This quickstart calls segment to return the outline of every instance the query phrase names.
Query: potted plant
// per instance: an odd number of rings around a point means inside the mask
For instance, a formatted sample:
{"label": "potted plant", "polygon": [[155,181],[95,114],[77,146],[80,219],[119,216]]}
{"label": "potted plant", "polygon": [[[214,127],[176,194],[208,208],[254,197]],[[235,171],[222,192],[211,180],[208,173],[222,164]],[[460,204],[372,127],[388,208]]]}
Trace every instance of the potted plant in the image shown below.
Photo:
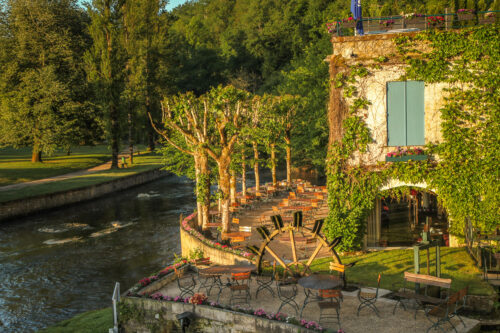
{"label": "potted plant", "polygon": [[326,26],[327,30],[330,34],[334,34],[334,33],[338,32],[338,27],[340,26],[341,22],[342,21],[333,21],[335,22],[326,23]]}
{"label": "potted plant", "polygon": [[442,27],[444,24],[445,20],[443,16],[431,16],[426,18],[427,26],[430,27],[436,27],[434,28]]}
{"label": "potted plant", "polygon": [[466,21],[475,19],[475,11],[471,9],[459,9],[457,12],[457,16],[459,21]]}
{"label": "potted plant", "polygon": [[387,20],[383,20],[379,22],[382,31],[383,30],[391,30],[393,25],[394,25],[395,21],[391,19]]}
{"label": "potted plant", "polygon": [[493,12],[487,12],[489,13],[485,13],[484,16],[479,18],[479,23],[482,24],[492,24],[496,22],[496,14]]}
{"label": "potted plant", "polygon": [[425,28],[426,24],[426,18],[424,14],[412,13],[407,13],[409,14],[404,14],[403,17],[406,29],[407,28],[418,28],[422,29]]}
{"label": "potted plant", "polygon": [[356,26],[357,21],[352,17],[348,17],[347,19],[343,19],[341,24],[343,28],[355,28]]}
{"label": "potted plant", "polygon": [[386,162],[405,162],[411,160],[427,160],[428,156],[423,149],[419,148],[410,148],[404,149],[400,147],[397,147],[397,150],[392,152],[387,153],[385,158]]}

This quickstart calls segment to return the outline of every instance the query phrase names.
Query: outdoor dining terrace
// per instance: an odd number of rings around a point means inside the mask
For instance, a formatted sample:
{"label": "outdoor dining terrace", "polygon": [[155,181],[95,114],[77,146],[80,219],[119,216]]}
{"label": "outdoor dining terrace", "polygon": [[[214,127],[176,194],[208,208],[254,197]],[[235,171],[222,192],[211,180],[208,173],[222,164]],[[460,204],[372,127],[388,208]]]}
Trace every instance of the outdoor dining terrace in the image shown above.
{"label": "outdoor dining terrace", "polygon": [[[160,328],[159,331],[176,331],[180,328],[179,315],[190,315],[191,325],[185,332],[203,331],[210,332],[387,332],[418,332],[433,331],[440,318],[429,315],[429,311],[419,310],[415,307],[419,304],[408,302],[403,309],[391,296],[390,291],[379,288],[356,288],[352,290],[342,289],[342,280],[339,275],[326,271],[297,278],[268,274],[261,276],[255,274],[255,265],[216,265],[206,262],[183,263],[162,280],[154,282],[144,288],[128,292],[122,309],[126,315],[122,317],[122,326],[125,332],[140,330],[141,326]],[[471,332],[477,329],[478,321],[464,317],[452,316],[449,321],[441,322],[437,329],[446,332]],[[131,313],[134,309],[143,316],[140,321]]]}
{"label": "outdoor dining terrace", "polygon": [[[497,22],[500,15],[500,11],[480,11],[476,12],[468,9],[460,9],[455,13],[448,12],[436,14],[412,13],[401,15],[378,17],[364,17],[360,20],[363,25],[364,34],[381,34],[428,30],[432,29],[447,30],[487,24],[493,24]],[[344,19],[330,22],[326,24],[327,30],[334,36],[351,36],[356,35],[355,28],[358,21],[351,17]]]}

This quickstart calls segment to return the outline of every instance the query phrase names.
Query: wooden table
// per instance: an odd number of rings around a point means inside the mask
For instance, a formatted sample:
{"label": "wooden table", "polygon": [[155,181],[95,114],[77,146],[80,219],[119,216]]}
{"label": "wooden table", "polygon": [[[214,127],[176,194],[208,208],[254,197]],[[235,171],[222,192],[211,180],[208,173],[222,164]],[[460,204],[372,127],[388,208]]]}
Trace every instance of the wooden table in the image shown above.
{"label": "wooden table", "polygon": [[302,318],[302,313],[305,307],[308,303],[317,302],[323,300],[318,298],[311,300],[310,299],[313,294],[311,290],[328,289],[333,289],[339,287],[344,282],[338,276],[326,274],[312,274],[312,275],[300,278],[297,283],[303,287],[306,296],[300,314],[300,318]]}
{"label": "wooden table", "polygon": [[224,275],[228,275],[232,273],[245,273],[253,271],[257,269],[256,265],[251,264],[249,265],[241,264],[237,264],[235,265],[219,265],[208,267],[210,268],[201,269],[200,272],[206,275],[217,275],[219,276]]}

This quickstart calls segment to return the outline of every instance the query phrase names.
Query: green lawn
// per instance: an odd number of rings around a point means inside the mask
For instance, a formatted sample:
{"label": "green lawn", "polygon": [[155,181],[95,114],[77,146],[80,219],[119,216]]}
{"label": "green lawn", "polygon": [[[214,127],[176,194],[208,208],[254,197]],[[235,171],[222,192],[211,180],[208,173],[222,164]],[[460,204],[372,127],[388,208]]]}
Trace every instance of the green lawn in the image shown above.
{"label": "green lawn", "polygon": [[76,177],[69,179],[36,185],[30,186],[25,188],[6,191],[0,191],[0,202],[4,202],[19,199],[40,195],[80,188],[112,180],[117,178],[131,175],[161,167],[164,165],[161,163],[162,156],[154,153],[149,153],[136,156],[134,158],[134,162],[133,166],[121,169],[107,170],[86,175]]}
{"label": "green lawn", "polygon": [[72,153],[68,156],[66,152],[60,151],[56,152],[53,156],[42,155],[43,163],[31,163],[31,148],[25,148],[20,149],[6,148],[0,149],[0,186],[46,178],[85,169],[98,165],[110,160],[110,151],[105,145],[93,146],[95,147],[85,146],[72,148]]}
{"label": "green lawn", "polygon": [[[403,286],[401,285],[395,286],[394,283],[403,283],[403,272],[406,271],[414,272],[413,263],[413,250],[388,250],[382,251],[370,252],[362,255],[354,256],[345,256],[341,258],[343,264],[351,263],[357,260],[357,263],[346,271],[347,280],[349,284],[358,284],[364,286],[371,286],[375,287],[379,272],[382,276],[381,281],[381,288],[395,290]],[[452,278],[452,290],[458,290],[469,284],[469,293],[476,295],[493,295],[495,292],[491,286],[482,280],[480,276],[481,272],[474,264],[472,260],[464,248],[451,248],[441,247],[441,278]],[[331,259],[326,258],[315,260],[311,266],[311,269],[316,272],[328,272]],[[420,251],[420,260],[422,264],[420,273],[427,274],[426,263],[426,251]],[[431,275],[435,275],[435,261],[433,258],[435,252],[433,248],[430,252],[430,257]]]}
{"label": "green lawn", "polygon": [[39,331],[45,333],[64,333],[68,332],[89,333],[107,333],[109,329],[113,327],[113,315],[111,307],[99,310],[91,311],[83,313],[72,318],[61,322],[53,326]]}

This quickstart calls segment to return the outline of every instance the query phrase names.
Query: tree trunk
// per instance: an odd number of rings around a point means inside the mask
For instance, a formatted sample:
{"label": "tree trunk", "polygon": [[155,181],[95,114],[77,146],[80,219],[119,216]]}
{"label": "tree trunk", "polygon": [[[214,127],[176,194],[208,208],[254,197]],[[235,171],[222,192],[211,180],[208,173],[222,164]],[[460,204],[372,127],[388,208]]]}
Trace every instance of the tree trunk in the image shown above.
{"label": "tree trunk", "polygon": [[132,116],[130,108],[130,106],[129,105],[128,122],[128,134],[129,152],[129,157],[131,166],[133,163],[133,154],[134,150],[133,145],[134,147],[133,134],[133,129]]}
{"label": "tree trunk", "polygon": [[255,142],[256,141],[252,142],[254,153],[254,165],[255,185],[256,191],[257,193],[260,189],[260,182],[259,167],[258,158],[259,160],[259,155],[257,143]]}
{"label": "tree trunk", "polygon": [[291,176],[291,145],[290,132],[286,130],[285,134],[286,150],[286,171],[287,185],[290,186],[292,181]]}
{"label": "tree trunk", "polygon": [[33,163],[38,162],[42,162],[42,153],[39,149],[39,146],[37,145],[36,144],[33,148],[32,153],[32,157],[31,162]]}
{"label": "tree trunk", "polygon": [[147,150],[150,152],[154,151],[155,147],[154,134],[154,129],[151,128],[151,126],[148,130],[148,146]]}
{"label": "tree trunk", "polygon": [[246,182],[246,159],[244,153],[242,155],[242,165],[241,163],[242,169],[242,195],[245,196],[246,196],[247,191]]}
{"label": "tree trunk", "polygon": [[230,173],[230,197],[231,203],[235,203],[236,201],[236,172],[233,170],[231,170]]}
{"label": "tree trunk", "polygon": [[[330,93],[328,112],[329,138],[329,147],[335,143],[340,143],[343,136],[343,130],[342,125],[348,110],[345,100],[342,93],[342,87],[336,88],[332,86]],[[345,70],[345,66],[343,63],[342,57],[336,56],[331,59],[330,73],[330,77],[333,78]]]}
{"label": "tree trunk", "polygon": [[271,169],[273,186],[275,186],[277,185],[276,172],[276,155],[275,144],[271,144]]}
{"label": "tree trunk", "polygon": [[230,158],[228,154],[223,153],[217,162],[219,171],[219,190],[221,193],[222,224],[222,232],[229,232],[230,222],[230,172],[229,168],[230,164]]}
{"label": "tree trunk", "polygon": [[208,164],[208,158],[205,152],[199,152],[201,153],[195,154],[196,188],[197,203],[198,217],[198,229],[204,230],[208,222],[209,217],[210,195],[210,182]]}
{"label": "tree trunk", "polygon": [[111,104],[110,107],[111,132],[111,146],[112,154],[111,169],[117,169],[118,167],[119,144],[119,118],[118,111],[117,107],[113,104]]}

